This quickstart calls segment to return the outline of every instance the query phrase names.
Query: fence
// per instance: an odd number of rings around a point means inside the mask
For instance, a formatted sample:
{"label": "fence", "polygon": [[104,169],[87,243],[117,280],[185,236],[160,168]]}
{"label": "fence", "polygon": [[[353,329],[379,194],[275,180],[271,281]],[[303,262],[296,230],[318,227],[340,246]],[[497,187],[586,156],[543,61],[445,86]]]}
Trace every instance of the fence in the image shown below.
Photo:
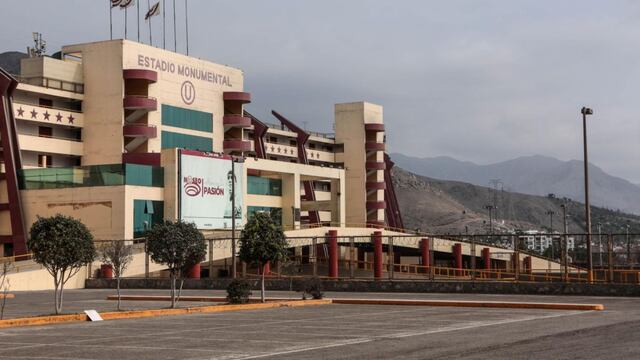
{"label": "fence", "polygon": [[[587,234],[530,234],[508,235],[503,234],[483,235],[404,235],[384,236],[380,235],[367,236],[343,236],[331,235],[315,237],[289,237],[289,260],[283,263],[270,265],[267,270],[268,276],[285,278],[308,277],[318,277],[338,279],[379,279],[431,281],[438,280],[557,282],[588,282]],[[640,234],[621,234],[591,235],[592,281],[600,283],[640,284]],[[231,275],[231,238],[207,238],[207,255],[196,276],[213,277],[226,277]],[[145,239],[127,240],[134,248],[133,252],[142,270],[132,273],[131,277],[151,277],[166,276],[151,260],[146,250]],[[10,262],[14,271],[27,271],[42,268],[31,260],[29,254],[16,258],[10,257],[0,258],[0,262]],[[237,274],[248,277],[257,276],[261,273],[258,268],[238,262]],[[105,276],[95,262],[89,269],[90,277]]]}

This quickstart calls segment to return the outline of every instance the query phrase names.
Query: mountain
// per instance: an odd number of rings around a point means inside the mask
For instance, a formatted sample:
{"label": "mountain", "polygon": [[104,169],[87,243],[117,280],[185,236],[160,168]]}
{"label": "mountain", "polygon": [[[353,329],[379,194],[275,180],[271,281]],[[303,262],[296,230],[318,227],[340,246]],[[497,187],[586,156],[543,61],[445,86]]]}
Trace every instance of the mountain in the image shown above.
{"label": "mountain", "polygon": [[0,53],[0,67],[4,69],[10,73],[15,75],[20,74],[20,60],[29,56],[25,53],[14,51],[10,51],[8,52]]}
{"label": "mountain", "polygon": [[[460,181],[482,186],[490,186],[492,179],[499,179],[505,190],[527,194],[545,196],[552,193],[557,197],[565,197],[578,201],[584,201],[583,168],[583,162],[577,160],[563,161],[550,157],[536,155],[523,157],[488,165],[480,165],[466,161],[461,161],[448,157],[421,158],[411,157],[400,154],[392,154],[391,158],[400,167],[416,174],[438,179]],[[589,167],[590,185],[590,200],[593,205],[619,210],[636,214],[640,214],[640,186],[618,177],[610,175],[591,163]]]}
{"label": "mountain", "polygon": [[[424,232],[444,234],[449,233],[465,233],[465,228],[471,233],[485,233],[489,231],[489,212],[484,206],[493,202],[496,192],[491,188],[455,181],[433,179],[408,172],[396,166],[392,170],[392,177],[405,227],[409,229],[419,229]],[[585,232],[584,204],[574,201],[566,203],[562,198],[532,195],[502,191],[497,198],[498,209],[492,212],[492,225],[495,232],[536,229],[549,231],[550,223],[549,211],[554,211],[553,230],[562,232],[562,204],[566,204],[566,212],[568,216],[568,232],[581,233]],[[592,206],[592,224],[595,233],[598,223],[603,224],[602,232],[623,233],[630,224],[630,233],[640,233],[640,216]]]}

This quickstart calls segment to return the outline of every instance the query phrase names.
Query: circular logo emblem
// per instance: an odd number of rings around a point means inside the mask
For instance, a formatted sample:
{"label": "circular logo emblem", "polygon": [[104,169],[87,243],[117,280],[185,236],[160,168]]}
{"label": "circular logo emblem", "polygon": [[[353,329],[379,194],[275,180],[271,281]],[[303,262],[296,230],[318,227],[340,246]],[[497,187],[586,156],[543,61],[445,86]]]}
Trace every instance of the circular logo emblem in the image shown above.
{"label": "circular logo emblem", "polygon": [[184,103],[188,105],[192,104],[194,102],[196,95],[196,93],[194,85],[189,81],[185,81],[182,83],[181,90],[181,96]]}
{"label": "circular logo emblem", "polygon": [[187,195],[192,197],[196,196],[200,194],[202,190],[202,179],[189,176],[185,180],[184,190]]}

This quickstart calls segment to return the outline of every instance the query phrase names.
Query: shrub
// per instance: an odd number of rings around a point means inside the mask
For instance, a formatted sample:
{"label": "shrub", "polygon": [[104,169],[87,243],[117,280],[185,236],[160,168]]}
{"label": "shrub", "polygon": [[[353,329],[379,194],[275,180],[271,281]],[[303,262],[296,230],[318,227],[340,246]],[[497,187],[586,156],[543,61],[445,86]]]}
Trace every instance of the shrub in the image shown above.
{"label": "shrub", "polygon": [[322,290],[322,282],[317,278],[312,278],[304,281],[300,290],[302,294],[303,299],[306,299],[308,294],[312,299],[321,299],[325,296]]}
{"label": "shrub", "polygon": [[248,303],[249,299],[252,293],[251,290],[252,287],[250,282],[245,280],[237,279],[231,282],[227,287],[227,299],[229,303],[236,304],[243,304]]}

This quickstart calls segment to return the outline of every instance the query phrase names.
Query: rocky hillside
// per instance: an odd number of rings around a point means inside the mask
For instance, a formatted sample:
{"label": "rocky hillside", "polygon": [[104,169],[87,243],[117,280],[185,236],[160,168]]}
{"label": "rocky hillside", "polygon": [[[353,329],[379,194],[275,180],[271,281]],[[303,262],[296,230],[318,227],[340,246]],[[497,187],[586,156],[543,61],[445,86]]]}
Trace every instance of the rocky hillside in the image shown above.
{"label": "rocky hillside", "polygon": [[[433,179],[413,174],[395,166],[393,170],[393,180],[401,210],[405,227],[433,233],[463,233],[466,227],[470,233],[486,233],[489,229],[489,214],[484,205],[496,203],[498,209],[494,214],[493,226],[495,231],[523,230],[535,229],[548,230],[550,225],[550,216],[546,213],[550,210],[554,212],[553,227],[554,231],[562,231],[562,209],[560,205],[566,201],[560,198],[531,195],[505,191],[495,194],[493,189],[462,182]],[[626,224],[630,224],[632,232],[640,233],[640,216],[632,215],[592,206],[592,222],[595,228],[598,222],[603,223],[603,232],[624,232]],[[584,204],[572,201],[567,203],[568,224],[569,232],[584,233]]]}

